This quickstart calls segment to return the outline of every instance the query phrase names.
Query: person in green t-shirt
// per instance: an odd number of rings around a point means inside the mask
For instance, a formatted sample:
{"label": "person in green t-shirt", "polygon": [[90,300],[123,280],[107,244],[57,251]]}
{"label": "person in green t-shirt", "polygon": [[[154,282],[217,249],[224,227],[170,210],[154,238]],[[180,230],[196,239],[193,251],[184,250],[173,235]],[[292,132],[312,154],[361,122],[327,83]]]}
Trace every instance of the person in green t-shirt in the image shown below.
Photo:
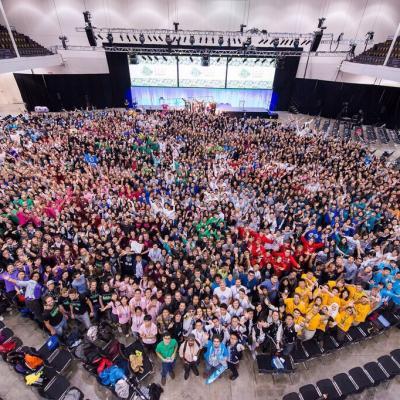
{"label": "person in green t-shirt", "polygon": [[178,347],[177,341],[171,337],[170,333],[165,333],[161,342],[158,343],[156,347],[156,352],[157,356],[161,359],[162,363],[161,376],[161,381],[162,385],[166,385],[166,377],[169,373],[172,379],[174,379],[175,375],[173,370],[175,365],[175,361]]}

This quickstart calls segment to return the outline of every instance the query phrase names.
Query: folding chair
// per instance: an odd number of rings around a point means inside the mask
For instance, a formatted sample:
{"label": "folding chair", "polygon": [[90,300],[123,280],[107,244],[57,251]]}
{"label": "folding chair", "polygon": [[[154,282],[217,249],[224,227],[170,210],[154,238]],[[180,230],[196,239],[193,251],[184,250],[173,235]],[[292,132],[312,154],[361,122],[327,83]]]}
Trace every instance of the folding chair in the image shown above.
{"label": "folding chair", "polygon": [[339,374],[338,374],[333,377],[333,381],[339,389],[342,394],[342,397],[344,397],[357,393],[359,388],[358,387],[352,379],[345,373],[341,373]]}
{"label": "folding chair", "polygon": [[396,361],[396,363],[400,365],[400,349],[396,349],[392,351],[391,350],[390,354],[392,358]]}
{"label": "folding chair", "polygon": [[327,398],[331,400],[337,400],[341,399],[341,394],[333,382],[329,379],[325,379],[318,381],[316,384],[316,386],[321,393],[323,395],[327,395]]}
{"label": "folding chair", "polygon": [[142,343],[138,340],[126,347],[121,348],[121,352],[122,357],[123,357],[129,361],[129,356],[135,352],[140,351],[143,356],[143,373],[135,373],[131,368],[130,363],[129,366],[130,372],[137,382],[140,382],[146,378],[149,374],[153,373],[153,365],[150,359],[144,350]]}
{"label": "folding chair", "polygon": [[358,389],[357,393],[360,393],[366,389],[372,387],[374,382],[372,380],[368,374],[360,367],[356,367],[351,369],[350,369],[348,373],[350,377],[355,383],[357,385]]}
{"label": "folding chair", "polygon": [[314,385],[310,384],[303,386],[299,389],[299,391],[303,399],[304,400],[318,400],[322,395],[319,391]]}
{"label": "folding chair", "polygon": [[359,324],[358,327],[364,333],[367,338],[370,338],[379,334],[379,330],[377,329],[376,328],[373,323],[369,321],[365,321],[365,322]]}
{"label": "folding chair", "polygon": [[309,358],[309,356],[308,354],[303,347],[301,343],[302,342],[297,342],[295,348],[291,354],[293,358],[295,364],[303,363],[304,366],[307,370],[307,367],[305,363]]}
{"label": "folding chair", "polygon": [[389,376],[387,372],[383,370],[381,366],[378,363],[374,362],[369,362],[364,365],[364,369],[372,379],[373,381],[373,386],[377,386],[381,383],[389,379]]}
{"label": "folding chair", "polygon": [[310,360],[311,359],[321,356],[323,353],[323,351],[315,339],[311,339],[306,341],[302,342],[302,345],[305,351],[308,355]]}
{"label": "folding chair", "polygon": [[350,337],[352,342],[358,342],[366,338],[366,335],[362,330],[355,326],[353,326],[348,330],[347,335],[347,337]]}
{"label": "folding chair", "polygon": [[57,350],[53,352],[51,356],[46,360],[46,364],[54,368],[57,372],[62,373],[69,367],[72,362],[73,358],[73,356],[68,350],[62,349],[57,349]]}
{"label": "folding chair", "polygon": [[400,366],[395,362],[393,358],[388,355],[385,355],[378,358],[378,364],[386,371],[389,376],[389,379],[393,379],[395,376],[400,375]]}
{"label": "folding chair", "polygon": [[40,389],[39,393],[47,399],[52,400],[60,400],[64,397],[66,393],[71,387],[70,382],[63,376],[58,374],[53,377],[50,381],[45,387]]}
{"label": "folding chair", "polygon": [[286,395],[281,399],[283,400],[301,400],[301,398],[299,394],[295,392],[291,392],[293,393],[290,393]]}
{"label": "folding chair", "polygon": [[323,355],[326,355],[331,353],[340,347],[340,345],[333,336],[329,335],[324,335],[323,340],[323,345],[322,343],[323,351]]}

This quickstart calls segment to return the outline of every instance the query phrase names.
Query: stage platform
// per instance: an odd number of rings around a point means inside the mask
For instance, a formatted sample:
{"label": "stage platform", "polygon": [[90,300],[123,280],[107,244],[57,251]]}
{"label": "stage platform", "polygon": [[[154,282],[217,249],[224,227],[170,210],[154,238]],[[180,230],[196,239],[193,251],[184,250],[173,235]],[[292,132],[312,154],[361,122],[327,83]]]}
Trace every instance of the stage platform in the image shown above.
{"label": "stage platform", "polygon": [[[228,104],[217,104],[216,108],[217,112],[238,117],[259,117],[271,119],[277,119],[279,115],[275,112],[272,112],[265,108],[253,107],[233,107]],[[138,108],[143,110],[148,113],[156,111],[162,111],[164,107],[160,106],[142,105],[144,106],[138,106]],[[182,110],[185,108],[181,106],[172,106],[168,109]]]}

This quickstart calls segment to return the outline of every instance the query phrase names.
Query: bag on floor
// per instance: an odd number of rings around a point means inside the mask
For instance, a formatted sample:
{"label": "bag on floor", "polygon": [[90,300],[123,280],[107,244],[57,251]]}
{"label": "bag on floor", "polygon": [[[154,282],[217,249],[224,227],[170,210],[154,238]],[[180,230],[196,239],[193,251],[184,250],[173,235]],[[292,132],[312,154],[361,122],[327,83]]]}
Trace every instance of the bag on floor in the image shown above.
{"label": "bag on floor", "polygon": [[105,386],[115,386],[116,382],[121,379],[125,379],[126,378],[124,373],[123,370],[118,367],[114,365],[104,370],[99,376],[100,382]]}
{"label": "bag on floor", "polygon": [[78,328],[73,328],[69,334],[65,335],[65,342],[68,347],[71,348],[75,347],[81,343],[81,336]]}
{"label": "bag on floor", "polygon": [[284,362],[285,364],[285,359],[278,356],[273,356],[271,361],[272,367],[275,370],[283,370],[285,369]]}
{"label": "bag on floor", "polygon": [[82,400],[84,397],[83,393],[78,389],[76,388],[72,388],[70,389],[69,389],[63,398],[63,400]]}
{"label": "bag on floor", "polygon": [[12,351],[6,354],[6,362],[10,364],[16,365],[18,363],[24,364],[24,359],[25,353],[21,351]]}
{"label": "bag on floor", "polygon": [[42,366],[44,363],[43,359],[40,357],[35,355],[29,354],[25,354],[24,359],[26,366],[32,370],[35,370]]}
{"label": "bag on floor", "polygon": [[104,356],[112,360],[113,359],[119,355],[121,347],[121,345],[119,341],[115,339],[115,340],[112,341],[103,352]]}
{"label": "bag on floor", "polygon": [[164,390],[163,389],[160,385],[153,383],[149,386],[149,392],[150,400],[159,400]]}
{"label": "bag on floor", "polygon": [[104,357],[102,357],[98,363],[97,370],[97,374],[99,375],[106,369],[112,366],[113,364],[110,360]]}
{"label": "bag on floor", "polygon": [[42,374],[43,376],[43,371],[37,371],[39,372],[32,373],[25,376],[25,381],[28,386],[42,386],[43,384],[43,379]]}
{"label": "bag on floor", "polygon": [[17,344],[15,341],[11,340],[7,342],[0,345],[0,354],[5,355],[12,351],[16,349]]}
{"label": "bag on floor", "polygon": [[22,363],[18,363],[14,366],[14,370],[18,373],[24,375],[28,375],[31,371]]}
{"label": "bag on floor", "polygon": [[100,339],[106,342],[108,342],[113,339],[114,335],[112,326],[107,322],[102,322],[99,327],[98,330],[98,339]]}
{"label": "bag on floor", "polygon": [[129,396],[130,389],[129,385],[126,380],[122,379],[121,379],[116,382],[114,390],[117,396],[122,399],[127,399]]}
{"label": "bag on floor", "polygon": [[52,351],[58,348],[59,344],[59,340],[57,335],[53,335],[47,340],[46,345],[49,351]]}
{"label": "bag on floor", "polygon": [[86,336],[87,334],[87,338],[92,342],[96,341],[98,338],[98,327],[96,326],[91,326],[88,330]]}

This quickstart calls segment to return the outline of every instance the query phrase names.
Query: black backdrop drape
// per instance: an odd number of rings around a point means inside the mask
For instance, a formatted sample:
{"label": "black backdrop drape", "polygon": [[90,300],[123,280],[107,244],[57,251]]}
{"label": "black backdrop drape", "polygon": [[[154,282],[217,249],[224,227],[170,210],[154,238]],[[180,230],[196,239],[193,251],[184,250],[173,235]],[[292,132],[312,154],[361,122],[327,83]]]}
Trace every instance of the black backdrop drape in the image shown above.
{"label": "black backdrop drape", "polygon": [[364,113],[364,124],[382,124],[386,123],[388,128],[400,128],[400,88],[335,82],[306,79],[295,79],[289,105],[294,105],[300,113],[315,115],[320,115],[327,118],[337,118],[342,108],[343,102],[349,102],[349,115],[352,116],[362,109]]}
{"label": "black backdrop drape", "polygon": [[27,109],[31,111],[35,106],[39,105],[48,107],[50,111],[57,111],[63,109],[72,110],[76,108],[91,106],[98,108],[113,107],[112,85],[109,74],[85,74],[43,75],[21,74],[16,73],[14,75],[24,101],[27,105]]}

